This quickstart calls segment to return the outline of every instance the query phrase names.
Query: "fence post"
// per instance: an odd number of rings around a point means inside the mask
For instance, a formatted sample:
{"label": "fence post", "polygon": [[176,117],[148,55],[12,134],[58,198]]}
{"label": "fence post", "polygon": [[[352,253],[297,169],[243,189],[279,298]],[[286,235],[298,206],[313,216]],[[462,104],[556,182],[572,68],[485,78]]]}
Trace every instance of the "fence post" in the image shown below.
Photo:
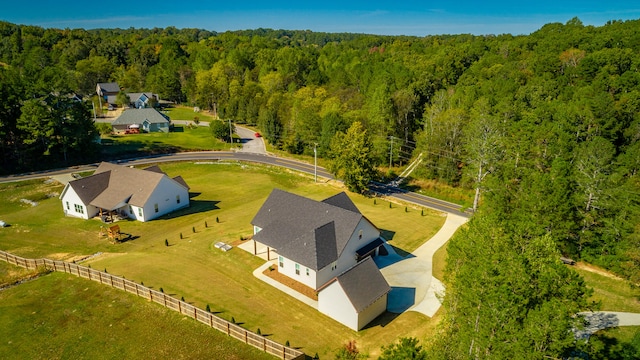
{"label": "fence post", "polygon": [[245,343],[248,343],[248,332],[249,331],[245,330]]}
{"label": "fence post", "polygon": [[230,336],[230,324],[227,320],[227,335]]}

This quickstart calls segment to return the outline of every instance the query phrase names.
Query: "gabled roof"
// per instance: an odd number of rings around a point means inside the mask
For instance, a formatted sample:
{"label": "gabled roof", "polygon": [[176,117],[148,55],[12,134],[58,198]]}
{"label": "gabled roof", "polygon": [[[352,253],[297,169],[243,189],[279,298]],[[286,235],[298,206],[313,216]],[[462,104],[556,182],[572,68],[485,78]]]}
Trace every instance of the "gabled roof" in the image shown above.
{"label": "gabled roof", "polygon": [[126,93],[129,97],[131,103],[133,103],[140,99],[144,96],[143,100],[145,103],[148,99],[155,98],[157,99],[157,95],[150,92],[144,92],[140,93]]}
{"label": "gabled roof", "polygon": [[361,214],[361,213],[345,192],[342,192],[337,194],[322,201],[322,202],[342,208],[356,213]]}
{"label": "gabled roof", "polygon": [[152,124],[155,123],[170,123],[169,119],[164,115],[159,112],[155,109],[151,108],[145,108],[141,109],[128,109],[122,112],[122,113],[111,125],[127,125],[136,124],[140,125],[147,121]]}
{"label": "gabled roof", "polygon": [[[260,227],[261,231],[254,235],[254,240],[276,249],[283,256],[312,269],[317,271],[337,260],[363,217],[346,195],[339,194],[324,201],[320,202],[280,190],[274,189],[252,221],[253,225]],[[345,207],[337,206],[331,203],[340,203]],[[355,212],[349,208],[355,208]]]}
{"label": "gabled roof", "polygon": [[[167,177],[167,175],[161,171],[150,171],[133,168],[102,162],[96,170],[94,174],[85,178],[69,182],[69,186],[71,186],[85,204],[90,204],[97,207],[108,210],[113,210],[121,207],[127,204],[135,206],[143,206],[147,201],[154,190],[163,177]],[[188,189],[185,183],[177,183]]]}
{"label": "gabled roof", "polygon": [[370,256],[336,278],[342,288],[357,312],[360,313],[377,300],[386,294],[391,290],[389,285],[371,257]]}
{"label": "gabled roof", "polygon": [[110,82],[108,83],[98,83],[97,86],[101,89],[103,93],[117,93],[121,90],[117,82]]}

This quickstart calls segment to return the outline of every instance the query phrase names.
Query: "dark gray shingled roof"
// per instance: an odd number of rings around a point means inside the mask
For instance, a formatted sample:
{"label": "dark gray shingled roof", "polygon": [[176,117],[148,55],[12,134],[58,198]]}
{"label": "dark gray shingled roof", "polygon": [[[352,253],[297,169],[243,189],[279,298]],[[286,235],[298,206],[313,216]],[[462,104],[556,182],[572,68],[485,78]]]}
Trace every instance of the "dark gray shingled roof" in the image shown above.
{"label": "dark gray shingled roof", "polygon": [[336,278],[354,307],[359,314],[381,297],[388,293],[391,290],[389,285],[371,257],[368,257],[356,265]]}
{"label": "dark gray shingled roof", "polygon": [[322,201],[322,202],[342,208],[359,214],[361,213],[345,192],[342,192],[337,194]]}
{"label": "dark gray shingled roof", "polygon": [[[278,189],[274,189],[252,221],[253,225],[260,227],[261,231],[254,235],[254,240],[276,249],[284,257],[317,271],[337,260],[356,228],[360,220],[364,218],[346,194],[330,197],[328,202],[319,202]],[[338,206],[331,203],[338,203],[343,206]]]}
{"label": "dark gray shingled roof", "polygon": [[99,88],[104,92],[107,93],[117,93],[121,90],[117,82],[111,82],[109,83],[98,83]]}
{"label": "dark gray shingled roof", "polygon": [[130,109],[123,111],[121,115],[114,121],[113,120],[112,125],[127,125],[136,124],[141,125],[146,120],[150,123],[170,123],[169,119],[162,114],[156,110],[152,108],[144,108],[142,109]]}

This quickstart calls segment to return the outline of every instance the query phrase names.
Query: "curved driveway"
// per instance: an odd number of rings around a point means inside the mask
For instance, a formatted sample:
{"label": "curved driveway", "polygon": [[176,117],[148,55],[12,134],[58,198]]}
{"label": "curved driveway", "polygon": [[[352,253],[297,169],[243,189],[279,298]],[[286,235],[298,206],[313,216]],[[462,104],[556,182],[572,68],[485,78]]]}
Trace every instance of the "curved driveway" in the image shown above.
{"label": "curved driveway", "polygon": [[469,218],[449,213],[445,222],[441,229],[430,239],[412,253],[404,258],[397,254],[388,244],[386,245],[389,255],[373,257],[375,261],[391,288],[388,298],[387,310],[394,313],[401,313],[408,310],[419,312],[431,317],[435,314],[441,304],[437,297],[443,293],[444,287],[440,281],[432,276],[433,254],[450,239],[460,226],[467,222]]}

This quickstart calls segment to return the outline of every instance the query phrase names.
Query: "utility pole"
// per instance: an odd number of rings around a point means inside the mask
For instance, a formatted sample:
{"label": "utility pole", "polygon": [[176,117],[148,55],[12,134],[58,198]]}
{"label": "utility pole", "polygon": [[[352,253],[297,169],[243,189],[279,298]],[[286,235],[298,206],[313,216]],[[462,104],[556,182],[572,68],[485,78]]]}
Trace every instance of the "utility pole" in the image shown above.
{"label": "utility pole", "polygon": [[229,119],[229,123],[230,137],[230,143],[233,143],[232,130],[231,123],[231,119]]}
{"label": "utility pole", "polygon": [[389,169],[391,169],[392,165],[392,154],[393,144],[394,136],[391,136],[390,139],[391,140],[390,147],[389,164]]}
{"label": "utility pole", "polygon": [[314,182],[317,182],[317,143],[314,143]]}

